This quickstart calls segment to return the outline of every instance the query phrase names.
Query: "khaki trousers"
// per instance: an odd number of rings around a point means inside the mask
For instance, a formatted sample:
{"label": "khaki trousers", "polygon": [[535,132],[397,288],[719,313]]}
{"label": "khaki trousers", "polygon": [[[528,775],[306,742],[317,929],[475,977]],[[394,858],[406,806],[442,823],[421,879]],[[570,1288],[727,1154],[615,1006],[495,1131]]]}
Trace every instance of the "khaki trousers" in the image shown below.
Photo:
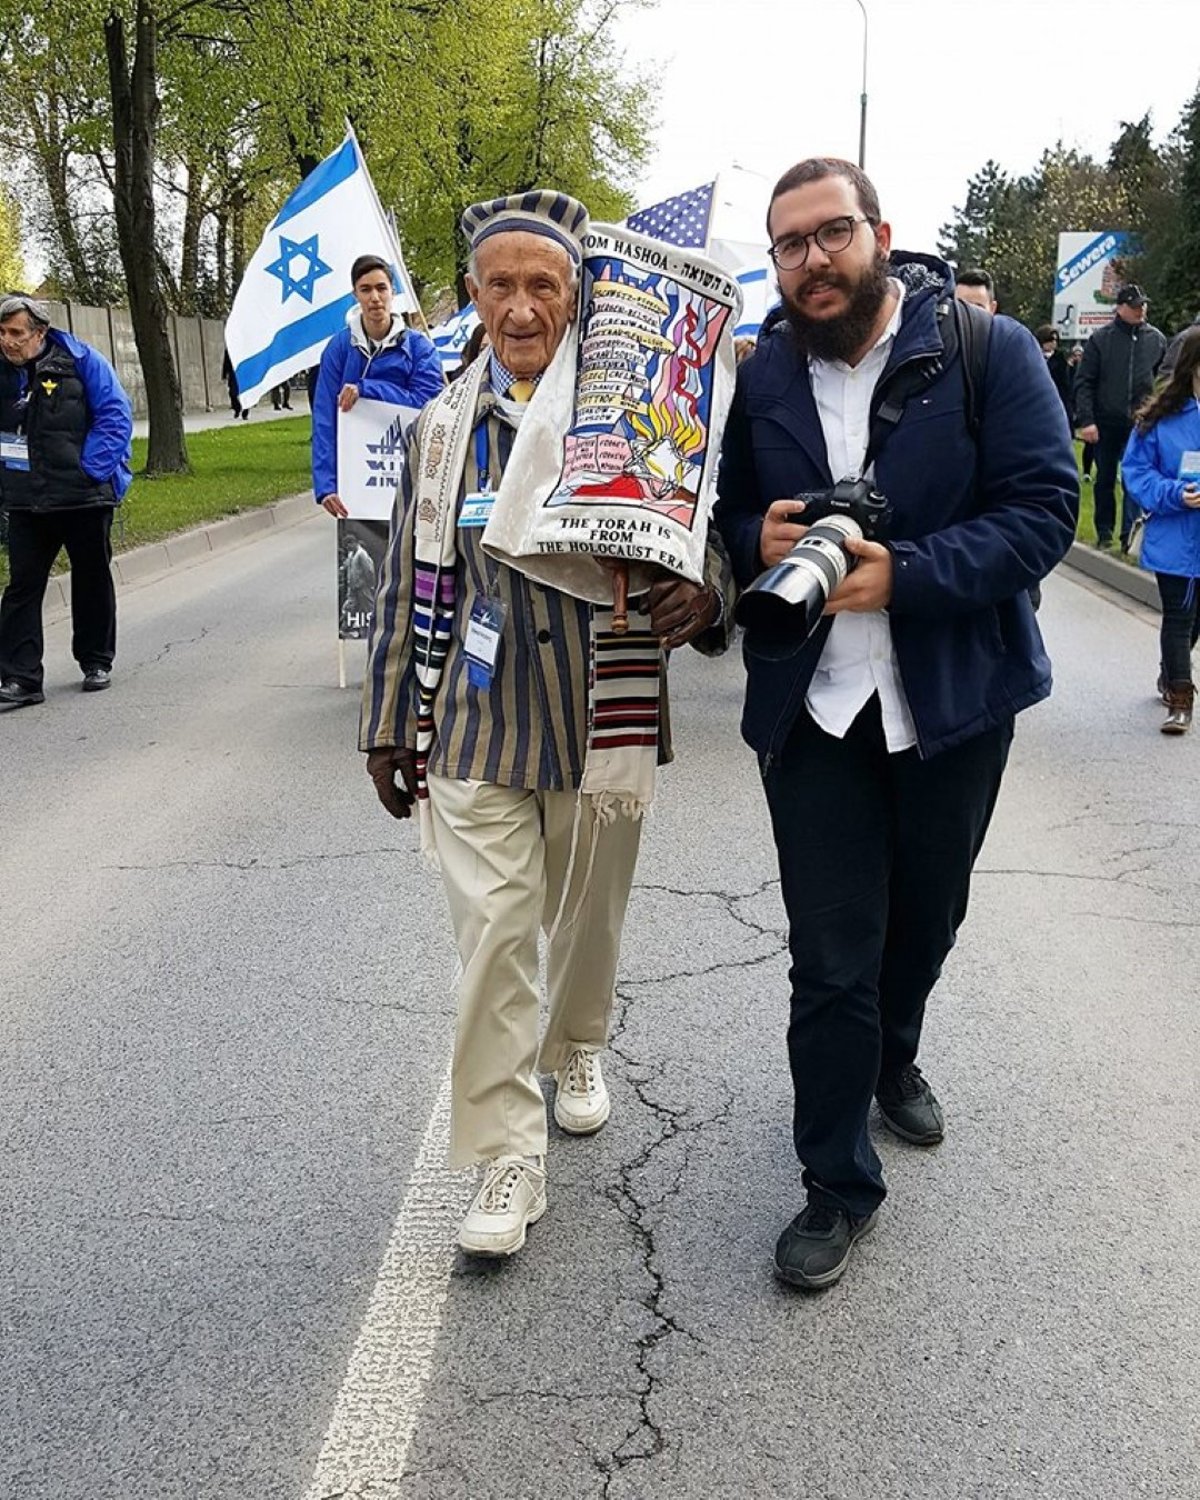
{"label": "khaki trousers", "polygon": [[[432,776],[427,779],[435,842],[462,967],[452,1079],[450,1165],[456,1168],[504,1154],[544,1155],[547,1141],[546,1110],[536,1073],[557,1071],[578,1046],[598,1051],[607,1041],[622,930],[640,842],[641,821],[623,818],[597,826],[588,800],[572,792],[540,792]],[[562,915],[547,952],[548,1025],[539,1053],[538,934],[552,929],[561,907]]]}

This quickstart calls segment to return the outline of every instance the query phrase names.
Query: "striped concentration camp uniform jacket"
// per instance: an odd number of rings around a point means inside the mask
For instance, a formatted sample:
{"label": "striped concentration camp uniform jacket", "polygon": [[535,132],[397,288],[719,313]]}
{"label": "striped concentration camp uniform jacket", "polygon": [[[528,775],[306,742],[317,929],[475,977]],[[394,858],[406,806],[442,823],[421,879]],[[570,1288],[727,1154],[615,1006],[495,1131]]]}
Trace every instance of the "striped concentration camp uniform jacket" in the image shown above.
{"label": "striped concentration camp uniform jacket", "polygon": [[[530,790],[577,790],[581,784],[587,745],[590,605],[560,591],[540,585],[483,553],[481,527],[456,527],[458,558],[453,633],[434,709],[435,737],[428,764],[429,774]],[[411,474],[418,472],[425,422],[416,423],[394,509],[387,551],[381,570],[364,687],[359,749],[415,745],[417,689],[413,660],[412,596],[415,531]],[[487,480],[496,489],[516,436],[485,380],[477,411],[477,425],[485,428],[487,443],[471,443],[457,502],[481,487],[477,451],[486,452]],[[473,606],[483,597],[501,601],[507,610],[502,642],[490,689],[470,684],[463,645]],[[733,576],[716,530],[709,533],[705,579],[722,592],[723,620],[692,643],[705,654],[719,654],[728,644],[733,602]],[[672,758],[664,672],[660,725],[659,763]]]}

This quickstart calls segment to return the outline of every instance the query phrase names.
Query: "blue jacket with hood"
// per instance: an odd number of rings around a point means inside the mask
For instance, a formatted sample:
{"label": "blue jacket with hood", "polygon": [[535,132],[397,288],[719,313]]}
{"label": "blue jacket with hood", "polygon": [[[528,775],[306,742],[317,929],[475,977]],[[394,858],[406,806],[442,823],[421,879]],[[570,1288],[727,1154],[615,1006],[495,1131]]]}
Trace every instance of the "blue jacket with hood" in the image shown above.
{"label": "blue jacket with hood", "polygon": [[63,330],[48,328],[45,349],[31,364],[9,367],[0,395],[0,416],[28,439],[29,469],[0,466],[0,500],[11,509],[45,510],[119,504],[131,484],[132,412],[129,399],[109,362],[98,351]]}
{"label": "blue jacket with hood", "polygon": [[[873,410],[899,369],[915,364],[929,372],[929,381],[907,404],[875,460],[875,483],[894,506],[889,542],[894,568],[889,617],[894,650],[923,759],[960,744],[1050,694],[1051,671],[1027,591],[1053,569],[1072,543],[1078,506],[1078,477],[1065,412],[1036,342],[1026,328],[1003,316],[992,322],[982,391],[975,396],[980,425],[976,439],[967,424],[961,351],[945,362],[938,307],[948,307],[953,285],[948,266],[932,257],[896,253],[888,270],[905,285],[901,324],[873,397]],[[780,324],[741,367],[722,449],[715,520],[725,540],[739,585],[746,586],[763,570],[759,545],[762,517],[772,501],[832,485],[826,447],[806,365],[787,325]],[[832,622],[827,616],[807,642],[786,660],[765,660],[746,643],[747,689],[742,731],[765,767],[779,754],[800,711]]]}
{"label": "blue jacket with hood", "polygon": [[[1152,571],[1188,578],[1200,578],[1200,511],[1185,506],[1181,497],[1185,487],[1200,485],[1195,466],[1200,453],[1200,402],[1193,398],[1183,410],[1160,420],[1146,432],[1132,431],[1121,465],[1122,483],[1127,494],[1148,514],[1141,552],[1141,566]],[[1186,467],[1187,478],[1181,476],[1185,453],[1193,456]]]}
{"label": "blue jacket with hood", "polygon": [[318,503],[327,495],[338,492],[337,463],[337,401],[344,384],[357,385],[361,397],[420,409],[445,386],[441,360],[431,340],[416,331],[406,329],[399,315],[393,314],[393,327],[374,354],[362,329],[361,313],[356,308],[347,326],[328,343],[321,359],[312,412],[312,467],[314,495]]}

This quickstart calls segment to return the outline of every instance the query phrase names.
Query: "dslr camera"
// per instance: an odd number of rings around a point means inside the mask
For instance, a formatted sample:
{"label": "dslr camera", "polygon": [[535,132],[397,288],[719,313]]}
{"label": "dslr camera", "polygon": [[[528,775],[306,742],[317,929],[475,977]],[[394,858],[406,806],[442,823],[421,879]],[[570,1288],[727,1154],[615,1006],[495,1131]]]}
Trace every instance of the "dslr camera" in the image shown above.
{"label": "dslr camera", "polygon": [[810,528],[783,560],[763,573],[739,598],[734,619],[747,630],[747,648],[763,657],[775,659],[791,655],[806,641],[819,622],[830,596],[858,561],[844,546],[849,537],[880,541],[888,536],[892,508],[889,501],[863,478],[844,478],[830,489],[799,494],[794,498],[804,506],[788,518]]}

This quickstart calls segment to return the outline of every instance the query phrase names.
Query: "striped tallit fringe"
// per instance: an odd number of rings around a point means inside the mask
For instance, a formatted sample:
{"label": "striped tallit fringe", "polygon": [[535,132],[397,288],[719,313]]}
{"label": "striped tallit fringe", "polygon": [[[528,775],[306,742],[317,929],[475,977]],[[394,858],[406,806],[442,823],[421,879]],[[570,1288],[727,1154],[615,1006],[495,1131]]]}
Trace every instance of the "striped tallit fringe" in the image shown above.
{"label": "striped tallit fringe", "polygon": [[444,670],[454,621],[457,559],[456,509],[481,387],[490,362],[483,357],[434,400],[424,420],[419,472],[414,478],[415,521],[413,611],[414,660],[418,691],[415,757],[421,850],[431,864],[437,863],[428,798],[427,767],[434,736],[433,706]]}
{"label": "striped tallit fringe", "polygon": [[659,639],[648,630],[612,634],[612,610],[595,605],[592,610],[589,736],[581,792],[592,799],[597,820],[607,823],[619,816],[642,818],[653,800],[659,741],[659,705],[663,657]]}

